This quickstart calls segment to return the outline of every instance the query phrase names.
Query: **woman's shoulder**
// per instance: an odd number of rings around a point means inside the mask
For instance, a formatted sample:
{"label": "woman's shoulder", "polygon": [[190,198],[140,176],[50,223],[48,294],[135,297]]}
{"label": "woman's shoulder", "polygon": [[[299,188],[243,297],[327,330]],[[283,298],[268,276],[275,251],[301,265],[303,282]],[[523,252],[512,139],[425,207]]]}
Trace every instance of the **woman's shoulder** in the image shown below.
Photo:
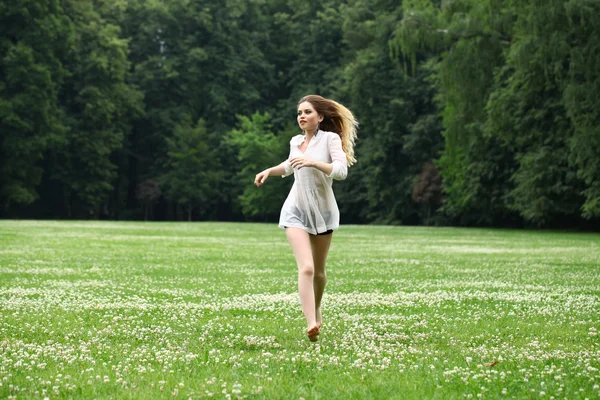
{"label": "woman's shoulder", "polygon": [[329,140],[333,139],[334,138],[340,138],[339,134],[335,133],[336,132],[326,131],[320,131],[323,135],[325,137]]}
{"label": "woman's shoulder", "polygon": [[304,140],[304,135],[300,134],[293,136],[290,140],[290,145],[300,145]]}

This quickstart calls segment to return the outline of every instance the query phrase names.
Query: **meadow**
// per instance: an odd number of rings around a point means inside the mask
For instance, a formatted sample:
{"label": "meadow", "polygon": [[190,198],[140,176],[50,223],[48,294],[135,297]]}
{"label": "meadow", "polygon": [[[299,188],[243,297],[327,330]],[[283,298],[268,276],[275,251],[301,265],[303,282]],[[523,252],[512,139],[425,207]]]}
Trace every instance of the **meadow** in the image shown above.
{"label": "meadow", "polygon": [[283,231],[272,224],[18,221],[0,220],[0,398],[149,399],[159,398],[280,399],[599,399],[600,391],[600,235],[591,233],[445,228],[371,226],[344,226],[334,234],[328,265],[328,284],[323,304],[324,326],[318,344],[308,342],[297,296],[295,264]]}

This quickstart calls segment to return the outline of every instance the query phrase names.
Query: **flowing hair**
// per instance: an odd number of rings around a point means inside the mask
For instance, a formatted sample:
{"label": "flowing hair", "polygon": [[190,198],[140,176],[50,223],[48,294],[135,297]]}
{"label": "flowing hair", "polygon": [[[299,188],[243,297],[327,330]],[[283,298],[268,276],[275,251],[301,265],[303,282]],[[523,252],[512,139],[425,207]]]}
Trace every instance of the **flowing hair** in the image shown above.
{"label": "flowing hair", "polygon": [[340,136],[342,143],[342,149],[346,155],[348,166],[352,166],[357,161],[354,155],[354,147],[357,136],[358,122],[350,110],[341,104],[333,100],[324,98],[318,95],[306,95],[297,104],[299,105],[304,102],[310,103],[314,108],[317,113],[323,116],[323,121],[320,122],[319,127],[321,130],[335,132]]}

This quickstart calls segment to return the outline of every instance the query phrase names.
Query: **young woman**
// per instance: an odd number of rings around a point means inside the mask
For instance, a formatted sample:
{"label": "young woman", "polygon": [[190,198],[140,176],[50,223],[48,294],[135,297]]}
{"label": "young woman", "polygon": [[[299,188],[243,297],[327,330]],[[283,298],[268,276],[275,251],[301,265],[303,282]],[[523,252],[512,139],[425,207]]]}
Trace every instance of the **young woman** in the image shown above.
{"label": "young woman", "polygon": [[310,341],[317,341],[322,324],[321,301],[326,283],[325,267],[333,231],[339,229],[339,212],[332,188],[332,179],[343,180],[347,175],[347,168],[355,163],[354,146],[357,134],[358,122],[347,108],[332,100],[315,95],[304,96],[299,102],[297,110],[297,121],[303,133],[292,138],[290,142],[290,154],[287,160],[278,165],[267,169],[257,174],[254,183],[258,187],[265,183],[269,176],[279,175],[285,177],[294,174],[295,181],[281,211],[279,227],[284,228],[298,267],[298,287],[301,305],[308,326],[307,334]]}

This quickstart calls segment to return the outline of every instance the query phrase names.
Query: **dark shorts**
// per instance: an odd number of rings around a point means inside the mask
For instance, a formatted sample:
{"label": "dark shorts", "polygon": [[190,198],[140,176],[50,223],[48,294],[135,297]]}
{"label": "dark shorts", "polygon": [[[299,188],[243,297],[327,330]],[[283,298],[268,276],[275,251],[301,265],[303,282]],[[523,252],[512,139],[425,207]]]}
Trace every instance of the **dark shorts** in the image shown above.
{"label": "dark shorts", "polygon": [[[324,232],[318,233],[315,235],[309,233],[309,235],[313,236],[328,235],[332,234],[333,232],[333,230],[329,229],[331,230],[328,230]],[[287,226],[284,226],[284,228],[287,228]]]}

